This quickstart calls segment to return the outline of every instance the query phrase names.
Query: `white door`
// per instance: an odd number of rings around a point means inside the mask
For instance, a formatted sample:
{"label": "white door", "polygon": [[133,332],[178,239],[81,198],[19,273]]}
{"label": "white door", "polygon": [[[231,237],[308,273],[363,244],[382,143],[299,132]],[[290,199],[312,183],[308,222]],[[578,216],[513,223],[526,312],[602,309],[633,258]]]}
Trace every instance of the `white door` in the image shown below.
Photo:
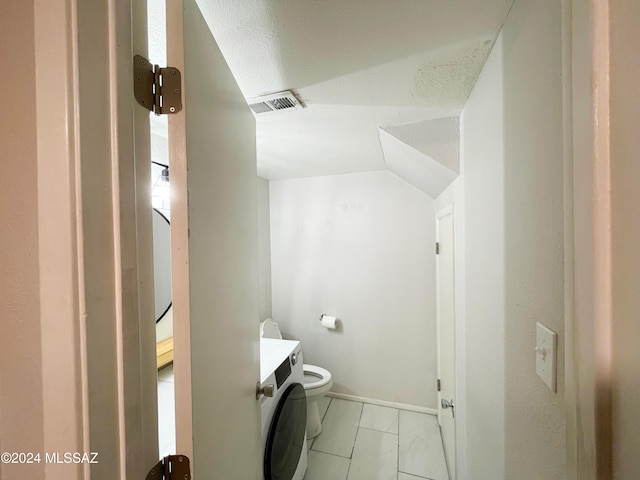
{"label": "white door", "polygon": [[255,121],[197,5],[195,0],[172,0],[167,2],[167,63],[182,72],[183,111],[169,116],[169,140],[171,187],[172,274],[174,318],[174,362],[176,401],[176,452],[188,454],[192,459],[192,471],[196,478],[205,479],[252,480],[261,478],[261,439],[259,402],[255,399],[255,388],[259,378],[257,199],[257,177],[255,135]]}
{"label": "white door", "polygon": [[[438,314],[438,377],[439,381],[438,404],[438,416],[450,479],[455,480],[455,349],[454,272],[454,241],[453,218],[453,205],[437,213],[437,235],[438,249],[437,262]],[[447,403],[452,405],[447,408]]]}

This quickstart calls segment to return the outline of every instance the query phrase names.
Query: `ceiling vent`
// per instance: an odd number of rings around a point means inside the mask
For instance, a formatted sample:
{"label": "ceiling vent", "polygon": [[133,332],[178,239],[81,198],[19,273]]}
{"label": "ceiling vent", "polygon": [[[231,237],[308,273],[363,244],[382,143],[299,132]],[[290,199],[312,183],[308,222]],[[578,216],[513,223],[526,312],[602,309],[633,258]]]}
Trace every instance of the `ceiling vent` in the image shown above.
{"label": "ceiling vent", "polygon": [[256,116],[262,116],[290,110],[305,108],[304,106],[291,91],[284,91],[273,94],[254,97],[247,100],[249,106]]}

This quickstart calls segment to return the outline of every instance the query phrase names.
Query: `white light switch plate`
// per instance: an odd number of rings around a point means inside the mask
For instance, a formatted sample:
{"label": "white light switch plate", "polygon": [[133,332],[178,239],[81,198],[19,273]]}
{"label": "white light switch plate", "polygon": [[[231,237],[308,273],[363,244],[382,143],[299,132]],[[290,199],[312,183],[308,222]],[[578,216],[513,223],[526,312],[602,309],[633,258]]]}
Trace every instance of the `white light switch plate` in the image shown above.
{"label": "white light switch plate", "polygon": [[535,353],[536,355],[536,373],[553,392],[556,392],[556,361],[557,339],[557,334],[545,326],[538,322],[537,324],[536,347]]}

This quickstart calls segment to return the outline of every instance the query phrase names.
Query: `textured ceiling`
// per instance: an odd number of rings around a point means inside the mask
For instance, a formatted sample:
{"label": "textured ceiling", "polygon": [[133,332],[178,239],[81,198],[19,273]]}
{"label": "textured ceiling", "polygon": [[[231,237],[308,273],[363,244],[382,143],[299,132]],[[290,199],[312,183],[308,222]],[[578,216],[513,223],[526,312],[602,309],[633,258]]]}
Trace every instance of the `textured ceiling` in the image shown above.
{"label": "textured ceiling", "polygon": [[308,106],[305,110],[286,112],[257,119],[258,162],[259,175],[271,179],[333,174],[385,168],[379,141],[378,126],[392,126],[459,114],[514,0],[199,0],[200,8],[244,95],[248,97],[290,89]]}

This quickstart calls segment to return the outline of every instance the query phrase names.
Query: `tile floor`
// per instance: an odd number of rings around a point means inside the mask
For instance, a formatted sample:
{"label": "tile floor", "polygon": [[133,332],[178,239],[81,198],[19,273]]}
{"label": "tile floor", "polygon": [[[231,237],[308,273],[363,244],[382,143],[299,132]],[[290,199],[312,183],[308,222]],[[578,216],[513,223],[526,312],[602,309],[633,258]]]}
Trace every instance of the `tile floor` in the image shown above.
{"label": "tile floor", "polygon": [[[442,443],[436,417],[431,415],[325,397],[320,402],[323,432],[308,444],[308,468],[304,480],[448,480],[447,470]],[[175,454],[175,420],[173,369],[171,365],[158,372],[158,411],[163,421],[159,422],[160,455]]]}
{"label": "tile floor", "polygon": [[449,480],[440,433],[436,416],[326,397],[321,402],[322,433],[309,444],[308,467],[304,480]]}

